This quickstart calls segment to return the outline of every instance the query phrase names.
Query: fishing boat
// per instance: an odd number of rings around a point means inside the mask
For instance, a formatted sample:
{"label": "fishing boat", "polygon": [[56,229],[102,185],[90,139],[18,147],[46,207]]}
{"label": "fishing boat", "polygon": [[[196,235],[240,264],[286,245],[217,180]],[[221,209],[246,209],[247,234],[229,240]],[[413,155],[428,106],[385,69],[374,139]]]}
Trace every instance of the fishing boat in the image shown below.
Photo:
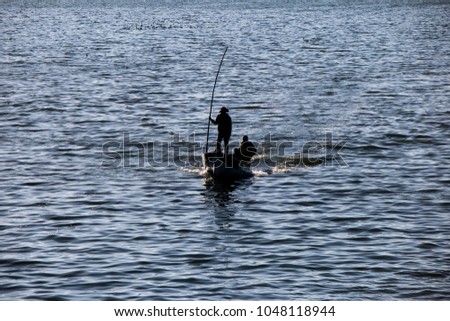
{"label": "fishing boat", "polygon": [[[251,157],[245,160],[244,158],[236,154],[228,155],[226,150],[224,154],[220,152],[208,152],[209,139],[210,125],[215,89],[222,64],[228,47],[226,47],[219,65],[214,84],[211,97],[209,115],[206,144],[206,149],[204,154],[202,154],[202,158],[203,166],[206,171],[207,176],[219,181],[232,181],[240,179],[252,177],[253,173],[250,167],[251,162],[250,161]],[[230,131],[231,133],[231,126]]]}
{"label": "fishing boat", "polygon": [[210,153],[205,153],[202,158],[203,162],[203,166],[206,171],[207,176],[217,181],[233,181],[252,177],[254,175],[252,171],[250,166],[250,162],[247,162],[237,159],[231,155],[227,155],[226,157],[221,153],[212,152]]}

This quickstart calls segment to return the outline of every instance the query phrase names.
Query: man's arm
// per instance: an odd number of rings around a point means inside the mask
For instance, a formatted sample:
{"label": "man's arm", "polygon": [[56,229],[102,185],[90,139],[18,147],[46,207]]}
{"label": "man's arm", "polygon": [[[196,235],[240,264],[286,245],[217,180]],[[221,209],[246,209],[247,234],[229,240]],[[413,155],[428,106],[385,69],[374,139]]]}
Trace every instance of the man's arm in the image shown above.
{"label": "man's arm", "polygon": [[210,121],[215,125],[217,125],[217,121],[210,117],[209,116]]}

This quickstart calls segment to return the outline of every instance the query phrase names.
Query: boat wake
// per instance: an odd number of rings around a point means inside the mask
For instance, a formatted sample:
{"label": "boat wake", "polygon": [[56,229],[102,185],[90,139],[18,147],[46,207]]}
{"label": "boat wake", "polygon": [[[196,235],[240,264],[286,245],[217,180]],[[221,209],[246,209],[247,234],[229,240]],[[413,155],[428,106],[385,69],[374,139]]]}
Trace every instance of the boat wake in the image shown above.
{"label": "boat wake", "polygon": [[[271,158],[266,155],[260,154],[252,158],[251,169],[254,177],[262,177],[270,175],[285,174],[304,170],[322,165],[326,162],[327,158],[323,156],[305,157],[305,156],[296,154],[291,156]],[[208,170],[203,167],[201,163],[196,162],[194,163],[180,168],[181,171],[197,174],[206,177],[208,176]]]}

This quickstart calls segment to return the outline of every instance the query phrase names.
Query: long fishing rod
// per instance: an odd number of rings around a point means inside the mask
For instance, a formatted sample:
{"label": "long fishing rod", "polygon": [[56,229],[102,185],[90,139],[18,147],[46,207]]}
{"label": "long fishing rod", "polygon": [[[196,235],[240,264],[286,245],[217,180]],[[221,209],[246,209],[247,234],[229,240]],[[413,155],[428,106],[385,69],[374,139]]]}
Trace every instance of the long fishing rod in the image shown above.
{"label": "long fishing rod", "polygon": [[226,47],[221,60],[216,76],[212,92],[211,100],[210,104],[210,108],[208,122],[207,137],[206,144],[205,153],[208,153],[208,149],[209,137],[210,128],[212,109],[215,89],[218,78],[220,72],[221,66],[228,48],[229,47]]}

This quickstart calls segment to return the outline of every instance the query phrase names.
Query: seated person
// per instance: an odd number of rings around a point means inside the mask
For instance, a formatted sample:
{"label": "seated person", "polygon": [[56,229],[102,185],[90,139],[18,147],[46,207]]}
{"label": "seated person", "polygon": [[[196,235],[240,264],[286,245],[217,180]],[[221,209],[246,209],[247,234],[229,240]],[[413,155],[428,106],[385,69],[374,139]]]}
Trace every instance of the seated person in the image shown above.
{"label": "seated person", "polygon": [[234,158],[238,160],[246,162],[250,162],[252,157],[257,153],[256,148],[253,143],[248,140],[248,136],[244,135],[240,147],[235,149],[234,154]]}

